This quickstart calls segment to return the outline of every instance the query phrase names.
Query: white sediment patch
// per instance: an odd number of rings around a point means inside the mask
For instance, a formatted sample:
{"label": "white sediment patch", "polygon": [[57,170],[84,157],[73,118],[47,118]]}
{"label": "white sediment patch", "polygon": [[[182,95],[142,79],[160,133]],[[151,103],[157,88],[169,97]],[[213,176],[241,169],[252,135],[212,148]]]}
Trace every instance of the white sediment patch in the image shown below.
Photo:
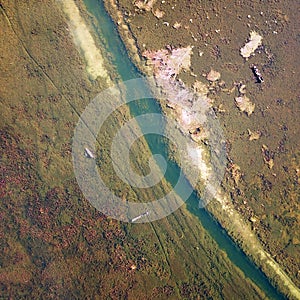
{"label": "white sediment patch", "polygon": [[237,107],[238,107],[240,111],[244,112],[249,116],[253,113],[255,108],[255,104],[251,102],[249,98],[247,96],[243,95],[235,98],[235,103]]}
{"label": "white sediment patch", "polygon": [[250,32],[250,37],[249,42],[246,43],[245,46],[240,49],[240,52],[243,57],[247,59],[248,58],[252,55],[253,55],[255,51],[262,43],[262,36],[260,36],[257,32],[253,31]]}
{"label": "white sediment patch", "polygon": [[188,150],[188,154],[193,164],[197,166],[201,172],[201,174],[200,175],[202,180],[206,182],[210,177],[211,175],[211,170],[208,166],[208,164],[205,160],[205,150],[199,146],[195,147],[188,145],[187,152]]}
{"label": "white sediment patch", "polygon": [[140,1],[135,1],[134,5],[138,8],[141,9],[142,9],[146,11],[150,11],[153,7],[153,6],[157,0],[142,1],[138,0]]}
{"label": "white sediment patch", "polygon": [[84,57],[87,65],[86,69],[89,74],[91,79],[94,80],[98,77],[104,78],[109,86],[111,82],[108,73],[104,66],[104,60],[100,50],[95,44],[95,42],[84,20],[81,16],[79,10],[77,6],[73,0],[64,0],[59,2],[63,5],[63,9],[68,18],[69,22],[68,24],[75,43]]}

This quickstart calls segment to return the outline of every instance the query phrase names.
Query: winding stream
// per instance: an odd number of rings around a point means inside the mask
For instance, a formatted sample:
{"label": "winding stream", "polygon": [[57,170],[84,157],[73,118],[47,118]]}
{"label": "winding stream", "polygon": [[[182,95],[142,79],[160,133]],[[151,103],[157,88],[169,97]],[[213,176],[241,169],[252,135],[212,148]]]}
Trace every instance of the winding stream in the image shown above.
{"label": "winding stream", "polygon": [[[202,225],[217,243],[220,248],[226,252],[228,257],[236,266],[242,270],[245,275],[264,291],[268,298],[273,299],[285,299],[283,295],[278,292],[271,284],[268,279],[261,270],[257,268],[233,241],[226,232],[219,224],[212,215],[204,209],[198,209],[199,199],[194,192],[186,203],[188,210],[192,213],[197,216]],[[103,2],[95,0],[84,0],[87,10],[94,16],[97,23],[94,28],[103,44],[105,45],[106,51],[110,53],[111,57],[111,62],[114,66],[121,80],[125,81],[131,79],[143,77],[131,61],[115,27],[115,25],[105,10]],[[133,116],[137,116],[141,114],[150,113],[161,113],[159,103],[152,99],[143,100],[131,102],[129,104],[130,111]],[[166,156],[166,148],[163,140],[154,135],[147,135],[146,139],[153,154],[159,153]],[[169,162],[168,168],[165,177],[173,186],[176,182],[180,171],[176,164]]]}

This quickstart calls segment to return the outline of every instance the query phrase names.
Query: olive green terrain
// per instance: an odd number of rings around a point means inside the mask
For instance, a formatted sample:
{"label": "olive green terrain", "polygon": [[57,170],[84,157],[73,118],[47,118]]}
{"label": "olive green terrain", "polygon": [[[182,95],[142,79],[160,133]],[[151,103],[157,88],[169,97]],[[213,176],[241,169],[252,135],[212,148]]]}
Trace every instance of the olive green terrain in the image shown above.
{"label": "olive green terrain", "polygon": [[[171,47],[179,47],[194,46],[191,69],[197,77],[191,76],[189,72],[179,75],[186,84],[192,85],[196,79],[210,85],[209,97],[214,101],[214,109],[222,125],[227,141],[227,149],[230,160],[241,168],[241,179],[236,183],[229,165],[223,185],[231,197],[236,209],[249,221],[264,247],[284,269],[298,287],[300,283],[300,217],[299,213],[300,193],[300,141],[299,114],[300,110],[299,91],[299,77],[300,73],[299,58],[299,1],[227,1],[156,1],[151,12],[136,8],[132,1],[121,0],[116,2],[136,40],[141,55],[146,50],[156,50]],[[259,48],[255,56],[245,61],[238,51],[246,42],[252,29],[263,36],[263,46]],[[239,95],[236,86],[239,82],[245,84],[248,98],[256,105],[254,113],[249,117],[239,111],[233,100]],[[221,72],[221,84],[209,83],[204,76],[212,69]],[[264,78],[264,84],[257,84],[250,68],[252,64],[257,65]],[[262,145],[267,145],[269,158],[274,158],[274,166],[271,170],[264,161]],[[261,137],[257,140],[249,141],[248,129],[261,132]],[[157,9],[164,12],[164,17],[156,18],[153,13]],[[177,22],[182,26],[177,29],[172,26]]]}
{"label": "olive green terrain", "polygon": [[[100,80],[90,81],[86,72],[84,62],[72,41],[64,15],[55,1],[2,1],[0,5],[1,84],[0,91],[1,110],[0,133],[1,156],[0,175],[1,194],[0,211],[0,299],[179,299],[263,299],[263,293],[235,267],[202,227],[197,218],[183,208],[163,220],[146,224],[124,224],[108,218],[93,208],[81,193],[74,177],[71,156],[71,147],[73,132],[80,114],[91,100],[106,87]],[[109,151],[109,138],[129,115],[128,109],[124,107],[102,128],[106,135],[98,136],[99,148]],[[149,153],[146,143],[142,141],[133,147],[133,152],[144,153],[143,157],[136,155],[143,164]],[[111,184],[116,179],[109,164],[103,165],[102,173]],[[126,194],[119,194],[119,196],[137,195],[135,191],[128,190]],[[163,182],[160,192],[165,192],[170,188]],[[117,193],[120,188],[117,184],[111,188]],[[151,192],[145,190],[145,195],[151,197]]]}

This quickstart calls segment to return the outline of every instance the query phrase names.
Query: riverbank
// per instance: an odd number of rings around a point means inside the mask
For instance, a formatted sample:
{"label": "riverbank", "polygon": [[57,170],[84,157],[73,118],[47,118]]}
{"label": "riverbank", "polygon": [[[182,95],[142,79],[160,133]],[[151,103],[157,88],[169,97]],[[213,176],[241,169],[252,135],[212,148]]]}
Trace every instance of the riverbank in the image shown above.
{"label": "riverbank", "polygon": [[[255,233],[251,228],[250,224],[243,220],[242,216],[237,212],[231,199],[227,199],[223,194],[218,197],[219,204],[211,204],[210,210],[217,216],[221,223],[233,237],[241,246],[247,254],[251,256],[254,261],[262,268],[272,281],[278,285],[285,294],[295,298],[299,297],[299,291],[294,283],[290,279],[281,269],[279,265],[274,260],[263,248],[257,239]],[[131,32],[123,20],[127,19],[127,24],[130,24],[128,20],[129,18],[131,22],[138,13],[139,9],[131,10],[127,7],[121,10],[113,1],[106,1],[109,5],[109,10],[111,14],[115,19],[116,24],[119,24],[120,33],[129,48],[131,53],[138,53],[140,50],[131,49],[133,43],[140,34],[136,34],[135,38],[130,37],[131,42],[126,42],[127,36]],[[139,48],[137,49],[141,49],[142,42],[138,40]],[[120,15],[126,11],[126,17]],[[138,26],[143,27],[142,22]],[[171,31],[176,32],[174,29],[170,29]],[[148,12],[148,17],[152,13]],[[169,44],[173,44],[169,39]],[[140,61],[136,62],[141,65]],[[145,40],[145,36],[141,39]],[[133,61],[137,61],[135,57]],[[139,67],[143,69],[143,65]],[[132,27],[135,28],[136,24]]]}

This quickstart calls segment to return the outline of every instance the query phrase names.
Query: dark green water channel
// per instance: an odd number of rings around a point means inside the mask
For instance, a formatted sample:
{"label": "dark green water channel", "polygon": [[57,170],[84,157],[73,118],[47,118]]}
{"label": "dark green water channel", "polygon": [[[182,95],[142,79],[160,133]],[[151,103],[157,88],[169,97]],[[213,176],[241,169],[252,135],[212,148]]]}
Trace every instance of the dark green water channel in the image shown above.
{"label": "dark green water channel", "polygon": [[[223,228],[219,224],[212,215],[204,209],[198,209],[200,199],[194,192],[186,202],[188,210],[192,213],[197,216],[202,225],[217,243],[219,247],[225,251],[229,259],[238,267],[243,271],[245,275],[258,285],[266,294],[271,299],[285,299],[283,295],[278,292],[271,284],[268,279],[261,270],[256,267],[256,266],[233,241]],[[111,56],[111,62],[116,70],[121,80],[123,81],[143,77],[129,58],[126,49],[119,36],[114,23],[106,11],[102,2],[98,0],[84,0],[88,10],[95,18],[95,30],[103,43],[107,51]],[[162,113],[158,102],[153,99],[142,99],[138,101],[128,103],[132,116],[136,116],[147,113]],[[167,155],[167,148],[164,139],[153,135],[147,135],[146,139],[153,154],[158,154]],[[169,163],[165,177],[174,187],[180,172],[180,170],[176,164],[169,161]],[[187,186],[190,184],[186,182]]]}

